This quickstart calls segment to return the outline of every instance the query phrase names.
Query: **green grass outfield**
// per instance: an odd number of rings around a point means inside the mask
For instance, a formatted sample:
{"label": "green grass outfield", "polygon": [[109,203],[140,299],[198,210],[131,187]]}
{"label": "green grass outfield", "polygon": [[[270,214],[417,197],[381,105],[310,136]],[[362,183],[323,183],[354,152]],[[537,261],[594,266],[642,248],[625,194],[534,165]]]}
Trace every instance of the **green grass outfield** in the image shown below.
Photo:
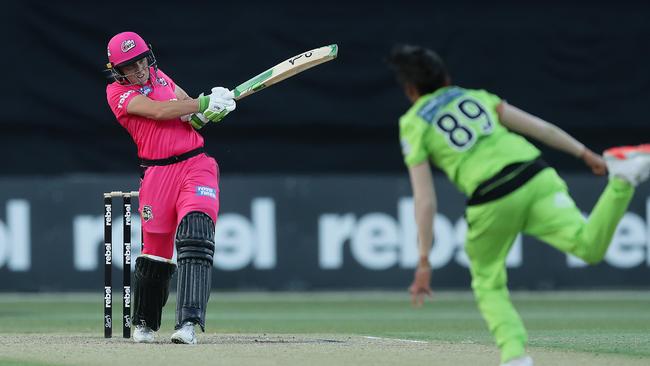
{"label": "green grass outfield", "polygon": [[[162,327],[155,345],[133,344],[121,338],[121,294],[115,293],[113,340],[103,339],[102,294],[0,294],[0,365],[115,365],[122,358],[133,364],[144,364],[151,361],[152,353],[160,358],[155,365],[226,364],[249,365],[324,365],[341,364],[360,365],[401,364],[498,365],[498,353],[469,292],[438,292],[433,300],[418,309],[411,308],[407,293],[384,292],[306,293],[225,293],[213,292],[208,310],[207,332],[201,335],[199,347],[169,344],[174,320],[174,304],[173,293],[165,309]],[[585,364],[650,365],[650,292],[542,292],[538,293],[513,293],[513,299],[523,318],[529,332],[530,353],[535,357],[536,365],[574,365]]]}

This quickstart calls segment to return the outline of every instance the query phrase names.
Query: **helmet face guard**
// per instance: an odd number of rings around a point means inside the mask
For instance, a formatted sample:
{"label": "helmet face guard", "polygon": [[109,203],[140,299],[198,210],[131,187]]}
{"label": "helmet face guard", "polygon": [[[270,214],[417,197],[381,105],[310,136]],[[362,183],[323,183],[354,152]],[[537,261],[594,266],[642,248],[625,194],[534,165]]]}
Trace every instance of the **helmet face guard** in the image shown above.
{"label": "helmet face guard", "polygon": [[127,61],[118,65],[107,64],[107,68],[108,76],[114,79],[120,83],[124,84],[135,85],[129,81],[128,77],[133,75],[140,71],[138,71],[128,74],[126,74],[119,68],[133,64],[145,58],[147,59],[147,71],[151,74],[150,68],[153,67],[155,72],[157,69],[157,62],[155,56],[152,51],[147,51],[146,53],[135,58]]}
{"label": "helmet face guard", "polygon": [[117,81],[121,83],[126,83],[133,84],[128,81],[128,76],[121,71],[120,67],[126,66],[134,63],[144,58],[147,58],[148,67],[153,67],[157,71],[156,59],[149,45],[137,34],[133,32],[123,32],[114,36],[108,43],[107,52],[109,61],[106,65],[106,72]]}

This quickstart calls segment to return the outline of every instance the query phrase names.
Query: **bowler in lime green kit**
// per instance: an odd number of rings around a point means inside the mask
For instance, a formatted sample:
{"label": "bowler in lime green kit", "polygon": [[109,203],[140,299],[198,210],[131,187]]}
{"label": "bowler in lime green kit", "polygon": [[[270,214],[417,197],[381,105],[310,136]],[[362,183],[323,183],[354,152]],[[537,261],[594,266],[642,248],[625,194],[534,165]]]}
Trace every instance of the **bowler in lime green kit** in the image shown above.
{"label": "bowler in lime green kit", "polygon": [[[388,61],[412,106],[399,120],[400,136],[405,163],[408,167],[415,203],[415,216],[418,232],[419,261],[410,291],[414,305],[421,305],[425,295],[430,295],[431,268],[428,259],[433,239],[433,220],[437,207],[430,163],[438,167],[467,198],[466,216],[468,227],[465,248],[469,258],[473,292],[479,309],[500,350],[502,366],[533,366],[533,359],[526,354],[527,332],[509,297],[505,259],[517,235],[521,233],[533,236],[566,253],[572,254],[593,265],[603,259],[618,223],[626,211],[636,186],[650,176],[650,145],[629,146],[607,149],[601,157],[556,126],[511,105],[485,90],[472,90],[452,85],[443,61],[434,51],[417,46],[401,45],[394,48]],[[565,182],[542,160],[539,150],[524,137],[534,139],[583,161],[595,175],[609,174],[609,182],[588,218],[584,218],[569,194]]]}

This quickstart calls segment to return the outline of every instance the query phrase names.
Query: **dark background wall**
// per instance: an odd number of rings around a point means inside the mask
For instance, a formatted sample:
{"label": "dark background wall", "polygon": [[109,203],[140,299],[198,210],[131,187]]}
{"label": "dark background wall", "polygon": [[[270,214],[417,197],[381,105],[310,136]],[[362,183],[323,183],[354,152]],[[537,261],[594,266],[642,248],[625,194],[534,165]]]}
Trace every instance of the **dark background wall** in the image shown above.
{"label": "dark background wall", "polygon": [[[366,287],[402,288],[413,276],[415,237],[408,181],[399,150],[397,120],[409,105],[382,60],[396,42],[414,43],[433,48],[445,58],[455,83],[468,88],[486,88],[512,103],[557,124],[598,152],[612,145],[649,142],[650,85],[650,3],[626,1],[573,4],[554,2],[329,1],[215,2],[184,1],[130,2],[47,2],[11,0],[2,4],[0,27],[3,36],[0,141],[0,277],[5,279],[0,291],[97,289],[101,277],[102,191],[137,189],[137,151],[126,131],[119,126],[106,103],[104,70],[107,42],[116,32],[135,30],[153,45],[160,67],[193,96],[216,86],[232,87],[299,52],[332,43],[339,43],[339,58],[240,101],[237,110],[222,123],[204,128],[208,152],[219,160],[223,179],[218,229],[217,288],[312,289]],[[585,269],[553,249],[527,237],[513,252],[510,283],[513,288],[646,287],[650,260],[648,188],[640,188],[614,238],[605,263]],[[462,197],[443,179],[437,181],[440,203],[433,258],[437,263],[434,286],[467,287],[468,278],[463,255]],[[589,212],[606,180],[593,178],[576,159],[543,148],[549,162],[560,169],[580,207]]]}
{"label": "dark background wall", "polygon": [[[446,59],[455,83],[467,87],[489,89],[512,103],[555,123],[599,151],[610,145],[648,141],[647,113],[650,96],[650,2],[592,2],[576,5],[548,2],[441,2],[437,1],[309,2],[286,0],[269,2],[217,2],[171,1],[115,3],[10,1],[3,6],[2,23],[4,38],[2,106],[4,117],[0,118],[0,153],[4,158],[1,173],[5,175],[54,175],[75,172],[98,173],[136,173],[135,146],[114,119],[105,101],[105,81],[101,72],[106,61],[106,44],[113,34],[126,30],[138,31],[153,46],[161,68],[193,96],[218,85],[232,87],[296,53],[330,43],[340,44],[339,59],[307,72],[242,101],[224,123],[204,129],[208,149],[220,162],[223,173],[404,173],[397,140],[396,120],[408,105],[382,60],[395,42],[418,43],[435,49]],[[580,170],[579,162],[548,151],[548,159],[562,170]]]}

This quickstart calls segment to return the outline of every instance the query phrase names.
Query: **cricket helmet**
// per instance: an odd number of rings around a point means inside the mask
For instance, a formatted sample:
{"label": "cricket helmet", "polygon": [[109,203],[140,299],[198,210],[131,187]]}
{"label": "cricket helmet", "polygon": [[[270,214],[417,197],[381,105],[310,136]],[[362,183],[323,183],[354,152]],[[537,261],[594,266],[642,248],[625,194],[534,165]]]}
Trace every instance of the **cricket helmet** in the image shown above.
{"label": "cricket helmet", "polygon": [[150,46],[145,42],[143,38],[136,33],[127,31],[118,34],[112,37],[108,44],[107,51],[108,59],[107,70],[116,80],[121,81],[125,80],[125,76],[119,69],[120,66],[125,66],[147,57],[149,67],[156,67],[156,60]]}

